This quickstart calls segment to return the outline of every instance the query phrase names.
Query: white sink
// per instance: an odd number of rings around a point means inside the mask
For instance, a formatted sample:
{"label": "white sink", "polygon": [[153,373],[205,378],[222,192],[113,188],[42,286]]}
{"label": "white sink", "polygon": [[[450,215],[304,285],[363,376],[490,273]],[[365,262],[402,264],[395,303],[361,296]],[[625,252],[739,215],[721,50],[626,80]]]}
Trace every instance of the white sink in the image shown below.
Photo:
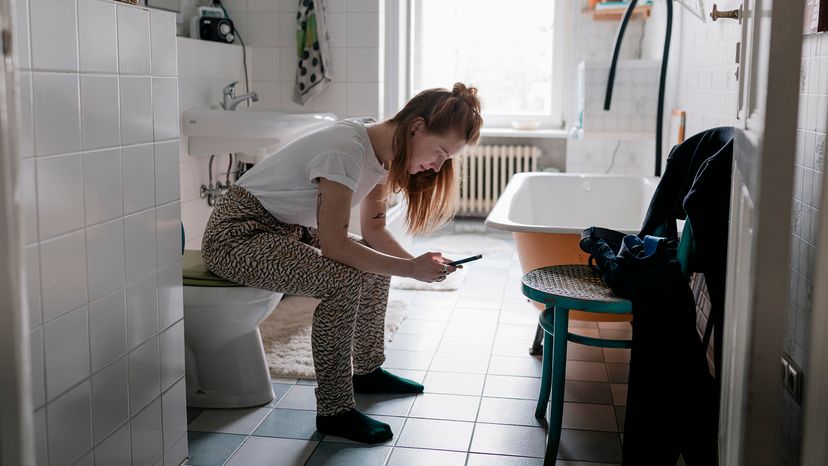
{"label": "white sink", "polygon": [[291,113],[282,111],[253,109],[247,108],[228,111],[216,105],[192,107],[183,112],[183,135],[188,138],[188,151],[190,156],[207,156],[215,154],[236,153],[241,161],[254,163],[270,155],[286,143],[302,135],[328,125],[336,121],[336,116],[331,113]]}

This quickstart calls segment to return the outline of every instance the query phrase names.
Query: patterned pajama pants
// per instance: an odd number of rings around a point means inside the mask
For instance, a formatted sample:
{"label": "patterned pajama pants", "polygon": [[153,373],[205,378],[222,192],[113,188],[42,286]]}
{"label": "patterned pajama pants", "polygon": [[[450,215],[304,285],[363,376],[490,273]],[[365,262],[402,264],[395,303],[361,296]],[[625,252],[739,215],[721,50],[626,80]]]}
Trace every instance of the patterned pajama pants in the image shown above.
{"label": "patterned pajama pants", "polygon": [[[384,361],[384,324],[390,277],[361,271],[322,256],[319,246],[318,230],[282,223],[270,214],[253,195],[242,188],[233,186],[218,202],[209,219],[203,239],[202,252],[204,262],[211,271],[228,280],[248,286],[293,295],[309,296],[322,300],[314,312],[312,330],[312,351],[318,386],[316,393],[318,414],[324,416],[336,414],[354,407],[352,374],[365,374],[378,368]],[[367,243],[353,235],[351,240]]]}

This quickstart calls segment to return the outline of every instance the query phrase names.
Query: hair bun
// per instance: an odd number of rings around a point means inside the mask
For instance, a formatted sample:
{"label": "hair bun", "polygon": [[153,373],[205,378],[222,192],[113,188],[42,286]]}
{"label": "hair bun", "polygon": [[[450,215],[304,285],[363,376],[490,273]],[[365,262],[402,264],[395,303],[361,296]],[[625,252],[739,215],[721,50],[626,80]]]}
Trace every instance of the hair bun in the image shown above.
{"label": "hair bun", "polygon": [[474,87],[467,87],[464,83],[458,82],[454,84],[452,91],[452,95],[460,98],[468,104],[477,111],[479,112],[480,106],[479,100],[477,96],[478,90]]}

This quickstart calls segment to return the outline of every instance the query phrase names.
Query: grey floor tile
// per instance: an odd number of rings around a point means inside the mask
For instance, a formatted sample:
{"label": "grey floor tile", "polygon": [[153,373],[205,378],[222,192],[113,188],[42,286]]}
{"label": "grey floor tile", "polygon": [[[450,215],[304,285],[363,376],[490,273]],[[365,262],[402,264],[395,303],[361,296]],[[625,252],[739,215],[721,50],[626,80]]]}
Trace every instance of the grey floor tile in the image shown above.
{"label": "grey floor tile", "polygon": [[615,348],[604,348],[603,350],[605,357],[605,361],[609,363],[629,363],[630,359],[631,349]]}
{"label": "grey floor tile", "polygon": [[424,382],[425,393],[438,393],[464,395],[480,396],[483,391],[484,383],[486,376],[482,374],[469,374],[457,373],[435,372],[430,371],[426,375]]}
{"label": "grey floor tile", "polygon": [[452,311],[451,308],[443,307],[437,307],[419,306],[417,307],[411,306],[408,317],[403,323],[416,320],[437,321],[443,323],[440,327],[441,329],[445,327],[445,325],[449,319]]}
{"label": "grey floor tile", "polygon": [[612,463],[621,463],[621,445],[618,433],[599,432],[563,429],[561,435],[561,444],[558,453],[558,458],[570,460]]}
{"label": "grey floor tile", "polygon": [[613,405],[604,405],[577,403],[564,403],[562,428],[610,432],[617,432],[617,424]]}
{"label": "grey floor tile", "polygon": [[520,456],[543,457],[546,437],[545,430],[541,427],[520,426],[476,423],[470,452]]}
{"label": "grey floor tile", "polygon": [[626,384],[611,384],[611,388],[613,397],[613,404],[616,406],[625,406],[626,404],[628,385]]}
{"label": "grey floor tile", "polygon": [[242,435],[215,433],[188,432],[189,464],[196,466],[222,466],[233,454],[245,440],[247,438]]}
{"label": "grey floor tile", "polygon": [[467,466],[541,466],[544,461],[540,458],[522,457],[471,453],[468,456]]}
{"label": "grey floor tile", "polygon": [[593,382],[573,380],[566,380],[564,398],[566,402],[588,403],[597,404],[605,404],[610,405],[613,401],[610,384],[606,382]]}
{"label": "grey floor tile", "polygon": [[457,336],[471,338],[481,337],[492,338],[496,335],[497,323],[482,323],[460,322],[448,322],[443,336]]}
{"label": "grey floor tile", "polygon": [[[392,446],[395,444],[403,428],[406,421],[405,417],[374,415],[370,415],[370,417],[381,422],[388,424],[392,430],[393,436],[391,439],[381,443],[381,445]],[[326,442],[353,443],[355,444],[360,443],[342,437],[326,434],[321,441]]]}
{"label": "grey floor tile", "polygon": [[499,311],[490,309],[477,309],[455,308],[450,318],[450,322],[482,323],[488,325],[497,325],[499,318]]}
{"label": "grey floor tile", "polygon": [[288,438],[310,440],[320,440],[322,436],[316,429],[315,421],[316,417],[316,411],[284,409],[274,408],[272,412],[267,416],[253,433],[254,436]]}
{"label": "grey floor tile", "polygon": [[434,352],[421,352],[385,349],[385,353],[386,359],[383,365],[384,369],[399,369],[422,370],[428,370],[429,366],[434,355]]}
{"label": "grey floor tile", "polygon": [[[446,321],[450,318],[450,311],[443,308],[431,311],[445,315],[445,319],[423,319],[418,317],[417,319],[412,318],[404,320],[400,325],[396,335],[406,334],[425,335],[433,335],[440,336],[444,330],[447,323]],[[425,313],[424,310],[419,313]]]}
{"label": "grey floor tile", "polygon": [[396,334],[391,342],[386,343],[386,349],[432,352],[437,350],[441,337],[439,334],[434,335],[430,334]]}
{"label": "grey floor tile", "polygon": [[443,336],[436,351],[439,353],[471,353],[488,355],[491,351],[494,339],[489,337],[483,337],[471,339],[467,337],[457,337]]}
{"label": "grey floor tile", "polygon": [[245,435],[250,435],[268,414],[270,414],[271,408],[251,408],[247,409],[238,409],[204,410],[188,427],[188,431],[215,432]]}
{"label": "grey floor tile", "polygon": [[532,426],[540,426],[541,422],[534,415],[537,402],[533,400],[498,398],[487,398],[482,398],[477,420],[479,423],[502,424],[506,424]]}
{"label": "grey floor tile", "polygon": [[311,386],[297,384],[292,387],[282,398],[279,403],[276,404],[276,407],[284,409],[291,409],[314,410],[316,409],[315,387]]}
{"label": "grey floor tile", "polygon": [[495,338],[494,344],[492,348],[492,356],[500,356],[521,357],[529,355],[529,350],[531,346],[534,335],[530,335],[523,338],[516,339],[510,338]]}
{"label": "grey floor tile", "polygon": [[489,354],[463,353],[443,353],[437,352],[431,363],[429,370],[441,372],[454,372],[478,374],[485,374],[489,363]]}
{"label": "grey floor tile", "polygon": [[501,356],[492,356],[489,365],[488,374],[495,375],[505,375],[527,377],[541,377],[542,369],[542,362],[541,358],[531,356],[527,354],[519,357]]}
{"label": "grey floor tile", "polygon": [[458,308],[483,309],[499,310],[501,303],[501,296],[494,297],[490,296],[467,296],[462,299],[458,299],[456,306]]}
{"label": "grey floor tile", "polygon": [[625,329],[615,329],[599,328],[600,337],[608,339],[625,340],[630,340],[632,337],[632,330],[629,326]]}
{"label": "grey floor tile", "polygon": [[343,443],[325,442],[321,442],[307,462],[306,465],[310,466],[315,465],[338,466],[352,466],[356,465],[365,466],[383,466],[391,453],[392,448],[387,446],[377,445],[367,446],[369,445]]}
{"label": "grey floor tile", "polygon": [[488,375],[483,392],[483,396],[488,397],[515,398],[522,399],[537,400],[540,387],[540,378]]}
{"label": "grey floor tile", "polygon": [[574,361],[567,361],[565,378],[568,380],[578,380],[598,382],[608,382],[607,367],[608,365],[598,362]]}
{"label": "grey floor tile", "polygon": [[457,301],[458,297],[457,292],[440,292],[440,293],[424,291],[418,291],[418,292],[411,301],[411,305],[416,306],[428,306],[453,308]]}
{"label": "grey floor tile", "polygon": [[497,328],[497,337],[502,338],[520,339],[521,338],[533,338],[537,327],[537,321],[526,324],[515,324],[500,322]]}
{"label": "grey floor tile", "polygon": [[294,466],[303,465],[317,447],[318,441],[262,437],[249,437],[241,447],[230,459],[226,466]]}
{"label": "grey floor tile", "polygon": [[628,383],[629,369],[629,364],[613,363],[607,363],[606,367],[610,383]]}
{"label": "grey floor tile", "polygon": [[294,384],[278,383],[271,383],[274,393],[274,399],[266,406],[271,407],[276,406],[290,389],[292,388]]}
{"label": "grey floor tile", "polygon": [[405,394],[356,394],[355,397],[357,409],[365,414],[376,415],[401,416],[407,416],[416,397],[415,395]]}
{"label": "grey floor tile", "polygon": [[447,420],[465,421],[474,422],[477,416],[480,401],[479,397],[457,395],[437,394],[426,393],[418,395],[409,414],[409,417],[416,418],[442,419]]}
{"label": "grey floor tile", "polygon": [[408,418],[396,445],[403,447],[407,447],[459,451],[464,452],[468,450],[474,424],[469,422],[465,422],[438,420]]}
{"label": "grey floor tile", "polygon": [[[499,317],[499,324],[509,324],[525,326],[536,326],[538,321],[538,316],[536,310],[532,309],[507,309],[505,308],[501,310]],[[526,337],[525,335],[521,335],[520,338]]]}
{"label": "grey floor tile", "polygon": [[567,360],[604,362],[604,355],[602,348],[583,345],[572,342],[568,342],[567,349]]}
{"label": "grey floor tile", "polygon": [[416,449],[408,448],[396,447],[392,452],[386,466],[433,466],[437,465],[444,466],[465,466],[466,452],[460,452],[437,450]]}

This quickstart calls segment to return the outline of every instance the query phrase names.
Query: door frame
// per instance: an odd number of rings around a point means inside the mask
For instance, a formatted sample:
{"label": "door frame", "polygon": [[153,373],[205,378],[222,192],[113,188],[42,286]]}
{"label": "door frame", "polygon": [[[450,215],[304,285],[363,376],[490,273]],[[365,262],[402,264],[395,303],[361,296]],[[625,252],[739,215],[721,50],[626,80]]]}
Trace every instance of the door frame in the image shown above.
{"label": "door frame", "polygon": [[14,0],[0,0],[0,80],[0,375],[0,410],[3,414],[0,418],[0,466],[35,464],[30,372],[30,349],[24,285],[20,207],[16,193],[18,176],[16,81],[12,20],[15,16]]}

